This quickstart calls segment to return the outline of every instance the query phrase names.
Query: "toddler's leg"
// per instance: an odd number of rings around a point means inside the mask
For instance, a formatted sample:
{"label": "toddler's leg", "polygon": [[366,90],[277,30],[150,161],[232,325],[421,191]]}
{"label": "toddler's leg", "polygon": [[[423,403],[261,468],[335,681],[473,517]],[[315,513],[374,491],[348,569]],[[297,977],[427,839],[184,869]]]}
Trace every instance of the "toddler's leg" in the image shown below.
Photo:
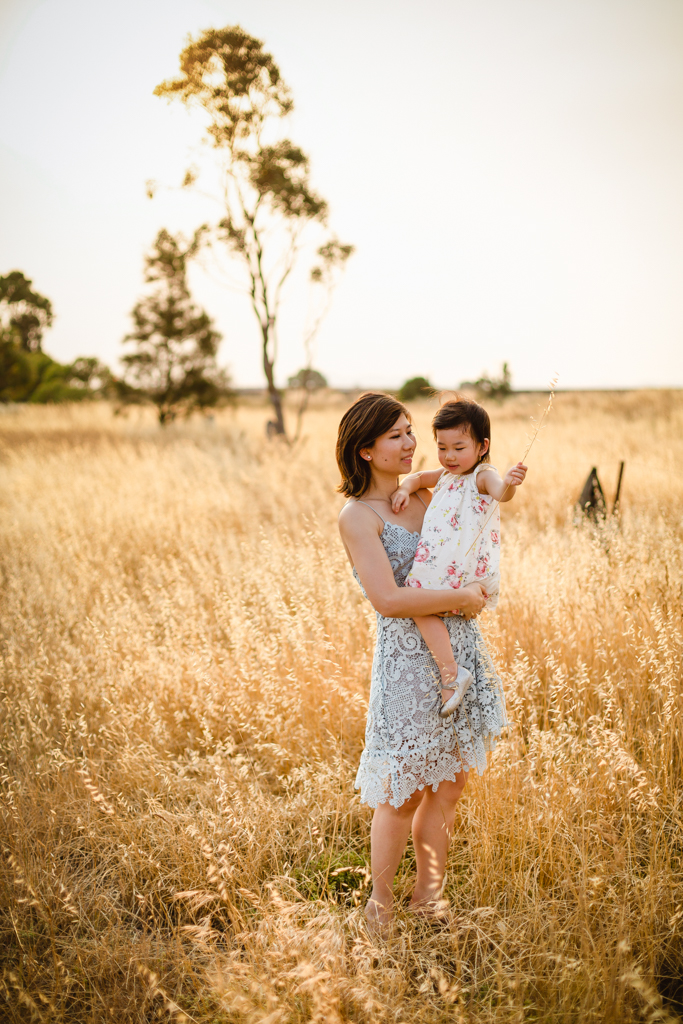
{"label": "toddler's leg", "polygon": [[454,656],[447,627],[443,619],[435,615],[415,617],[414,620],[437,664],[441,678],[443,704],[441,714],[446,717],[455,711],[473,679],[471,673],[457,664]]}

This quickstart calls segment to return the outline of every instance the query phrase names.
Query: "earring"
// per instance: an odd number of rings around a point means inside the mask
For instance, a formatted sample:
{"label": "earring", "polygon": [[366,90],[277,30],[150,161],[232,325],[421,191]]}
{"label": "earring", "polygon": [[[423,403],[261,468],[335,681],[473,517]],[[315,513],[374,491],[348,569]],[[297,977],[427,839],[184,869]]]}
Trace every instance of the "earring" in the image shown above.
{"label": "earring", "polygon": [[371,456],[369,455],[367,455],[363,457],[369,461],[371,460]]}

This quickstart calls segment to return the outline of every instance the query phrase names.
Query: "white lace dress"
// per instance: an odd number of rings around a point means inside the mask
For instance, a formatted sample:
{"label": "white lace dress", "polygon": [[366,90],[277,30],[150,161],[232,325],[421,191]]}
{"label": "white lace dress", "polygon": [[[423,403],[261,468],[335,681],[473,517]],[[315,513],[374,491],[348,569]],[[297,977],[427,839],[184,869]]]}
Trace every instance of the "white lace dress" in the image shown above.
{"label": "white lace dress", "polygon": [[[417,790],[430,784],[435,792],[442,780],[453,780],[464,769],[476,768],[480,775],[486,770],[486,752],[494,747],[503,727],[507,724],[503,691],[476,620],[451,617],[445,619],[458,661],[471,671],[475,680],[455,714],[442,720],[438,713],[441,703],[436,663],[412,619],[388,618],[377,614],[377,633],[365,741],[355,785],[361,790],[361,801],[373,807],[386,801],[397,808]],[[385,522],[381,539],[392,567],[397,585],[403,587],[413,561],[420,536],[395,523]],[[354,577],[361,583],[354,568]]]}

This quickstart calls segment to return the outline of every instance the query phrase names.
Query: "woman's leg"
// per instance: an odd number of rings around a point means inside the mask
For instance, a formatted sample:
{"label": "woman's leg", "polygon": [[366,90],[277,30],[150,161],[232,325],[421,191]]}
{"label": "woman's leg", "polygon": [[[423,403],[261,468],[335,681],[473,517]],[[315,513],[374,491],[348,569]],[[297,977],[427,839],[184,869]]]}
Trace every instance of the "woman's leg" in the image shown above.
{"label": "woman's leg", "polygon": [[417,880],[410,906],[428,903],[439,898],[443,882],[449,845],[453,829],[456,805],[464,789],[467,779],[467,773],[462,771],[454,781],[442,781],[436,793],[426,787],[422,801],[413,817],[412,830],[417,866]]}
{"label": "woman's leg", "polygon": [[393,886],[394,877],[405,848],[410,833],[414,815],[425,795],[424,791],[417,791],[397,809],[387,803],[379,804],[374,813],[371,829],[371,864],[373,887],[366,910],[367,917],[383,925],[388,924],[392,918]]}

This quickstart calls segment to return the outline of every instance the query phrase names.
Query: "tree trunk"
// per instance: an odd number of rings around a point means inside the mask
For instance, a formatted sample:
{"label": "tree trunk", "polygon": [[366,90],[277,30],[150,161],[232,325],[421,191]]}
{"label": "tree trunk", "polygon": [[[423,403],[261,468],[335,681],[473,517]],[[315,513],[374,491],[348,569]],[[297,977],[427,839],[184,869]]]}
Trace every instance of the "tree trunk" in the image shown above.
{"label": "tree trunk", "polygon": [[281,395],[274,382],[274,362],[270,360],[268,353],[270,324],[262,324],[263,346],[263,366],[268,385],[268,396],[274,412],[274,420],[269,421],[268,429],[273,435],[282,437],[286,439],[286,433]]}

